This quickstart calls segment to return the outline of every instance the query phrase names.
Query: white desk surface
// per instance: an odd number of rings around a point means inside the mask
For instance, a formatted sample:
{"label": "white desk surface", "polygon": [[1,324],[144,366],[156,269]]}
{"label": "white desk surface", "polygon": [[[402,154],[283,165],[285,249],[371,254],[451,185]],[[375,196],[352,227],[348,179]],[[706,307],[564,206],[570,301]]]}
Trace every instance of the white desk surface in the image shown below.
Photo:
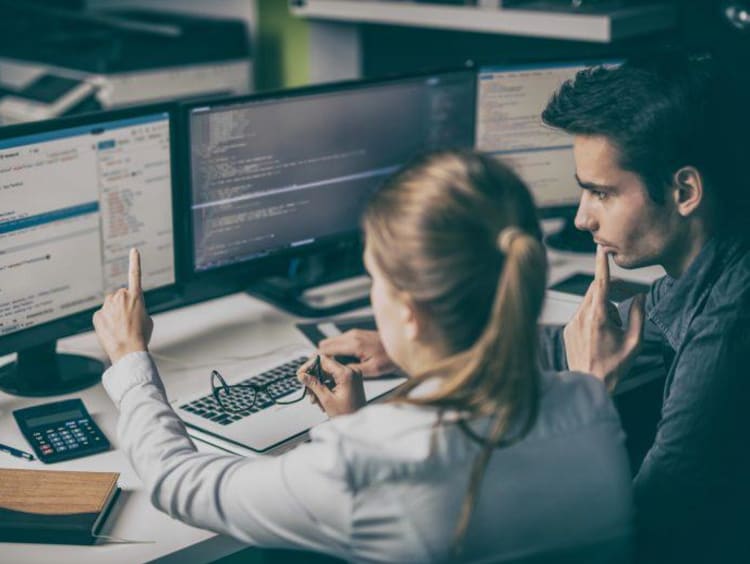
{"label": "white desk surface", "polygon": [[[126,539],[152,542],[141,544],[104,544],[88,547],[77,546],[9,543],[0,543],[0,562],[74,563],[197,562],[209,562],[239,550],[243,545],[231,538],[185,525],[154,509],[139,479],[119,448],[116,432],[117,412],[100,384],[82,391],[53,398],[23,398],[0,393],[0,442],[30,451],[11,414],[15,409],[62,399],[80,397],[97,423],[112,443],[112,451],[48,466],[38,461],[29,462],[0,452],[0,468],[41,468],[65,470],[113,471],[121,473],[120,482],[123,492],[113,514],[105,526],[104,534]],[[181,394],[208,389],[210,368],[238,362],[227,360],[231,357],[249,357],[263,354],[287,345],[304,344],[304,339],[293,327],[294,318],[244,294],[234,295],[154,316],[155,327],[151,346],[171,400],[175,400],[177,385]],[[550,281],[555,282],[575,272],[593,272],[594,257],[550,252]],[[59,341],[58,350],[104,358],[94,334],[87,333]],[[578,299],[557,296],[547,302],[542,321],[548,323],[566,321],[575,310]],[[657,267],[625,272],[613,266],[612,275],[648,283],[663,274]],[[259,360],[245,360],[245,365],[251,370],[254,362],[267,362],[269,356],[262,356]],[[200,449],[211,450],[209,446],[198,443]]]}

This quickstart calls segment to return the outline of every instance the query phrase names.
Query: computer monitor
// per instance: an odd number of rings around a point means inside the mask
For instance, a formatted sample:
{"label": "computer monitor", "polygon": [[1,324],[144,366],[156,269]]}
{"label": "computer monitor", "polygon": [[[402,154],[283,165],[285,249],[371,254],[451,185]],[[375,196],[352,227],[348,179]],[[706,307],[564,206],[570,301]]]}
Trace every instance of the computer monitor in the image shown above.
{"label": "computer monitor", "polygon": [[542,124],[541,114],[553,93],[567,80],[574,77],[577,72],[593,65],[617,65],[619,61],[605,61],[545,62],[481,67],[478,73],[478,98],[476,118],[476,148],[496,156],[512,166],[530,188],[542,217],[564,217],[572,231],[564,230],[564,236],[558,239],[552,238],[549,243],[571,250],[578,250],[583,243],[586,251],[594,247],[590,236],[585,234],[582,242],[574,239],[576,231],[571,223],[580,197],[580,189],[574,177],[575,167],[572,138],[567,134]]}
{"label": "computer monitor", "polygon": [[358,237],[361,214],[370,195],[382,182],[416,154],[439,148],[473,147],[476,94],[476,72],[470,68],[454,71],[373,81],[359,81],[190,105],[186,109],[189,145],[189,207],[192,254],[190,261],[194,275],[223,272],[252,277],[261,272],[264,260],[280,256],[301,256],[342,240]]}
{"label": "computer monitor", "polygon": [[105,294],[127,284],[128,250],[138,246],[142,257],[143,286],[149,301],[159,301],[176,282],[172,190],[172,113],[167,106],[152,106],[0,129],[0,340],[0,354],[18,352],[16,361],[0,367],[0,389],[24,395],[51,395],[79,389],[98,380],[103,365],[95,359],[56,353],[56,339],[90,329],[92,312],[102,304]]}

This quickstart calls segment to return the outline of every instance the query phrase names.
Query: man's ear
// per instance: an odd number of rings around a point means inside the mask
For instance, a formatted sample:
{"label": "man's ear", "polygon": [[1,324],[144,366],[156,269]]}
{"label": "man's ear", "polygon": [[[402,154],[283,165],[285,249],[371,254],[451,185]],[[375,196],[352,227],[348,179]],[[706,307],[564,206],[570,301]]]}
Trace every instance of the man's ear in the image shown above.
{"label": "man's ear", "polygon": [[704,198],[704,180],[699,170],[692,166],[686,166],[679,169],[674,176],[674,188],[673,192],[675,205],[678,212],[682,217],[687,217],[693,214],[699,207],[702,203]]}

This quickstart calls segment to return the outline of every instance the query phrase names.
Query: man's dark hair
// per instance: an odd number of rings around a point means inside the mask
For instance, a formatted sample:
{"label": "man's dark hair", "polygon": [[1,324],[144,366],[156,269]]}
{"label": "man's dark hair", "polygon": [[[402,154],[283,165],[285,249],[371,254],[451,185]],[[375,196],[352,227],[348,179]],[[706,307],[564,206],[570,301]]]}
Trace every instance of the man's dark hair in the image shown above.
{"label": "man's dark hair", "polygon": [[683,166],[694,166],[702,175],[707,196],[712,202],[718,214],[717,223],[739,225],[748,222],[739,211],[747,212],[749,190],[742,170],[743,160],[749,160],[746,125],[748,109],[743,107],[738,80],[709,57],[689,57],[679,52],[626,61],[620,66],[599,66],[580,71],[575,78],[564,83],[550,100],[542,115],[544,123],[574,135],[602,135],[618,149],[620,167],[640,175],[652,200],[662,204],[665,199],[665,188],[672,185],[675,172]]}

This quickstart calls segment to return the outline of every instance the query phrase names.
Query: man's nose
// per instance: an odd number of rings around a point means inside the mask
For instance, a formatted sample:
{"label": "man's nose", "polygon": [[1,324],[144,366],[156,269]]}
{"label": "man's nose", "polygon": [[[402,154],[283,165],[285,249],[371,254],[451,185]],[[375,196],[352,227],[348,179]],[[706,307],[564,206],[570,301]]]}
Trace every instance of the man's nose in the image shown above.
{"label": "man's nose", "polygon": [[598,228],[598,223],[588,204],[589,195],[584,192],[581,197],[574,222],[577,229],[584,231],[595,232]]}

